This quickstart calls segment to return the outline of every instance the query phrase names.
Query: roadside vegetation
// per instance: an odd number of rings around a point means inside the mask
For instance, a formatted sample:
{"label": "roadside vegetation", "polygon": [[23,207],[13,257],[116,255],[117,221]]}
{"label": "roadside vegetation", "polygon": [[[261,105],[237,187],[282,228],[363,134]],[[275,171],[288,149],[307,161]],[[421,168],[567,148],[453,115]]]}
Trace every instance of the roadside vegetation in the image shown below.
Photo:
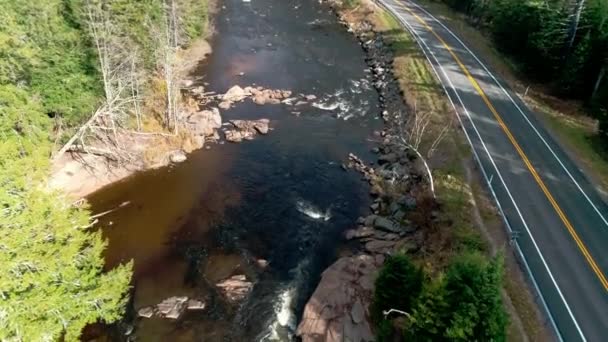
{"label": "roadside vegetation", "polygon": [[536,111],[549,129],[570,152],[605,189],[608,184],[608,2],[599,0],[555,1],[550,2],[501,0],[497,1],[469,0],[464,1],[442,0],[424,0],[423,3],[443,18],[458,34],[465,36],[478,53],[516,89],[531,108]]}
{"label": "roadside vegetation", "polygon": [[[72,203],[62,194],[49,190],[46,184],[52,155],[60,144],[67,141],[96,115],[108,125],[127,129],[136,128],[139,120],[157,120],[164,130],[174,129],[174,113],[169,112],[171,101],[176,101],[169,89],[176,89],[171,73],[175,53],[204,31],[206,20],[206,2],[195,0],[146,1],[52,0],[37,2],[22,0],[0,0],[0,166],[0,328],[0,340],[23,341],[78,340],[84,325],[97,322],[113,322],[121,318],[127,303],[132,264],[122,265],[112,270],[104,270],[103,252],[105,245],[100,232],[90,230],[95,222],[82,202]],[[161,107],[147,107],[148,102]]]}

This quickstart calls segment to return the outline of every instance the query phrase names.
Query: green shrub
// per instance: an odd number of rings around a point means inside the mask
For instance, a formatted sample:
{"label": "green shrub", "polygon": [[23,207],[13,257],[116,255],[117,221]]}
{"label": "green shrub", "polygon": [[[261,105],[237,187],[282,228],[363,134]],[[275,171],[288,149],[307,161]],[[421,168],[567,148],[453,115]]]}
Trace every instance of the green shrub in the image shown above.
{"label": "green shrub", "polygon": [[375,283],[375,290],[372,307],[372,316],[375,322],[380,322],[384,320],[383,310],[395,309],[409,312],[415,300],[419,294],[422,288],[423,276],[422,270],[413,264],[408,257],[402,254],[398,254],[387,259]]}

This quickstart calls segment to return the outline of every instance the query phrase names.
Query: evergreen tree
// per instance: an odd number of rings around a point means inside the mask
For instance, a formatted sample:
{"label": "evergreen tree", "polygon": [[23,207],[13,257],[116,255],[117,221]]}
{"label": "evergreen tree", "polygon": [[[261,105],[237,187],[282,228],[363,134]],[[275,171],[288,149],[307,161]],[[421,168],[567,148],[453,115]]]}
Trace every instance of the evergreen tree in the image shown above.
{"label": "evergreen tree", "polygon": [[503,268],[502,258],[498,257],[489,262],[481,255],[476,253],[463,255],[450,266],[446,273],[445,284],[445,298],[450,316],[447,326],[445,337],[453,341],[506,341],[505,329],[507,322],[507,316],[503,307],[501,295]]}
{"label": "evergreen tree", "polygon": [[422,270],[411,262],[408,257],[402,254],[397,254],[387,259],[376,281],[375,286],[376,290],[374,296],[372,307],[372,314],[373,318],[377,323],[384,319],[383,311],[391,309],[395,309],[409,312],[415,299],[417,298],[422,288],[423,276]]}
{"label": "evergreen tree", "polygon": [[43,106],[34,100],[22,89],[9,85],[0,85],[0,153],[4,156],[0,160],[0,293],[0,340],[35,341],[57,340],[63,338],[67,341],[77,340],[84,326],[98,321],[112,322],[120,318],[124,310],[131,270],[131,265],[122,266],[104,273],[102,252],[105,246],[99,232],[91,232],[88,210],[75,208],[63,197],[46,189],[45,180],[48,173],[50,145],[48,135],[49,120],[42,114]]}

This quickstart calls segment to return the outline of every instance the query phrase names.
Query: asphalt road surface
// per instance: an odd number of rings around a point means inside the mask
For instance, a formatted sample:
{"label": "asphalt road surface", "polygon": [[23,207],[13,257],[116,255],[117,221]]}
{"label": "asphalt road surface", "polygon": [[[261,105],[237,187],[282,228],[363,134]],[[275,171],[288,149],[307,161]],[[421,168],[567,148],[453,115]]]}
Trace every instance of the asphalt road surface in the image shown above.
{"label": "asphalt road surface", "polygon": [[503,212],[507,227],[517,242],[514,246],[524,261],[523,265],[531,275],[531,281],[540,294],[540,302],[546,309],[559,338],[565,341],[608,341],[608,208],[584,174],[549,135],[535,116],[504,82],[494,75],[466,45],[438,19],[414,2],[403,0],[378,0],[397,17],[414,36],[434,69],[457,113],[462,126],[499,208]]}

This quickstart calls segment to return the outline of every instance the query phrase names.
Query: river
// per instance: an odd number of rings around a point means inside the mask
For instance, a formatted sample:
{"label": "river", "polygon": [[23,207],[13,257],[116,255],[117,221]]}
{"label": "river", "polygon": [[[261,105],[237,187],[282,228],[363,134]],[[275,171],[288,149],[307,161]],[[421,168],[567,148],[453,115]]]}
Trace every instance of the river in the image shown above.
{"label": "river", "polygon": [[[273,129],[269,134],[238,144],[218,144],[192,153],[184,163],[141,173],[96,192],[89,197],[93,212],[98,213],[128,202],[126,206],[101,218],[99,225],[109,243],[105,255],[107,267],[134,259],[133,298],[130,311],[144,306],[157,304],[171,295],[205,299],[206,310],[188,312],[177,320],[157,318],[131,318],[138,341],[292,341],[298,318],[323,269],[337,257],[344,230],[352,227],[358,216],[364,215],[369,204],[368,190],[360,175],[340,168],[350,151],[370,161],[374,130],[380,129],[378,94],[371,86],[371,76],[366,70],[365,55],[356,39],[341,26],[328,7],[312,0],[224,0],[216,19],[216,33],[212,42],[213,54],[191,75],[208,90],[222,93],[235,84],[243,86],[256,85],[318,96],[316,102],[297,113],[282,105],[258,106],[248,100],[221,114],[224,120],[268,118]],[[255,284],[248,297],[238,304],[229,304],[217,291],[215,283],[236,274],[243,274]],[[258,259],[268,260],[268,266],[262,269],[255,264]]]}

